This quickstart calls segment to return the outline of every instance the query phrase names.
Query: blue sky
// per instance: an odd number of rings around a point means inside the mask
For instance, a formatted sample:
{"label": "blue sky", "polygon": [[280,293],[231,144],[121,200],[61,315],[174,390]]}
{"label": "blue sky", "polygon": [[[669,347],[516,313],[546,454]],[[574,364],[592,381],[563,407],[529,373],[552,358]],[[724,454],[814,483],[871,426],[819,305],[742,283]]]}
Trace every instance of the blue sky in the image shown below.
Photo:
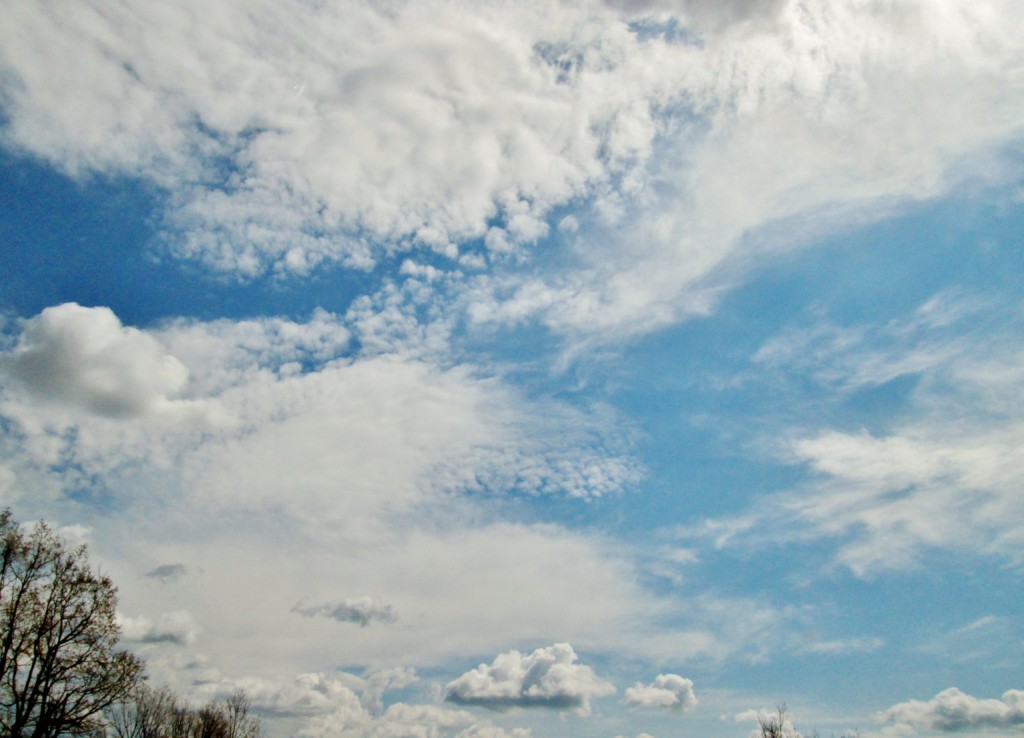
{"label": "blue sky", "polygon": [[1022,242],[1024,206],[1022,9],[1012,1],[863,3],[807,0],[331,3],[209,0],[146,8],[105,0],[63,7],[9,0],[0,39],[0,496],[22,521],[46,518],[118,582],[124,643],[146,659],[151,680],[199,701],[246,689],[273,736],[482,738],[748,736],[760,712],[787,703],[793,736],[859,730],[862,736],[1018,735],[1024,722],[1024,535]]}

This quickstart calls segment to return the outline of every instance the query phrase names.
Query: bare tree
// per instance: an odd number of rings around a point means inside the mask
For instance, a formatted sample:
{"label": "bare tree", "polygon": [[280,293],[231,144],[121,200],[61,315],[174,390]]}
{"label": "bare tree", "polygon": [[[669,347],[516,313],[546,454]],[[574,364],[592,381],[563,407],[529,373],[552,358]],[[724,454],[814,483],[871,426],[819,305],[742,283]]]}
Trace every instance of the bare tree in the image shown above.
{"label": "bare tree", "polygon": [[154,689],[141,682],[131,695],[110,708],[107,713],[110,732],[114,738],[188,738],[191,720],[191,715],[169,688]]}
{"label": "bare tree", "polygon": [[213,700],[195,711],[179,700],[168,688],[154,689],[142,684],[131,696],[107,711],[112,738],[259,738],[262,734],[259,718],[251,714],[250,702],[243,692],[237,692],[223,701]]}
{"label": "bare tree", "polygon": [[[795,729],[789,719],[787,709],[784,703],[778,706],[774,714],[758,716],[759,738],[801,738],[802,734]],[[839,738],[860,738],[860,731],[852,733],[842,733]],[[814,730],[805,738],[819,738],[818,730]]]}
{"label": "bare tree", "polygon": [[760,732],[760,738],[790,738],[789,732],[786,727],[788,721],[786,708],[783,703],[777,707],[776,713],[769,715],[763,715],[758,717],[758,721]]}
{"label": "bare tree", "polygon": [[116,589],[109,578],[92,572],[84,545],[72,550],[42,522],[30,532],[23,531],[7,509],[0,513],[0,735],[12,738],[43,738],[96,735],[102,722],[101,712],[126,697],[141,678],[143,663],[139,658],[116,648],[120,632],[115,619]]}

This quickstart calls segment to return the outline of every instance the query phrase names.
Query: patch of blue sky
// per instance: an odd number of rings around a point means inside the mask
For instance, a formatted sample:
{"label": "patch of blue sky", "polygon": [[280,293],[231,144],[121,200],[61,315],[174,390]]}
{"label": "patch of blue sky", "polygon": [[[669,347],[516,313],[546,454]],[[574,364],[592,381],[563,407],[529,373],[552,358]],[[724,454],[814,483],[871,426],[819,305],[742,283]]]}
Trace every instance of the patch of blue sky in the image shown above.
{"label": "patch of blue sky", "polygon": [[164,194],[138,180],[97,175],[78,182],[34,161],[4,153],[0,168],[0,270],[6,275],[0,287],[0,307],[20,317],[29,317],[49,306],[72,300],[88,306],[109,306],[125,324],[146,326],[166,318],[185,317],[205,320],[273,315],[303,320],[316,308],[344,314],[354,298],[366,292],[382,275],[354,270],[326,269],[298,278],[266,275],[240,283],[166,254],[166,241],[175,237],[159,230]]}
{"label": "patch of blue sky", "polygon": [[662,19],[651,16],[630,21],[627,27],[642,40],[648,40],[655,39],[670,43],[694,46],[701,48],[705,44],[699,33],[688,27],[677,18]]}

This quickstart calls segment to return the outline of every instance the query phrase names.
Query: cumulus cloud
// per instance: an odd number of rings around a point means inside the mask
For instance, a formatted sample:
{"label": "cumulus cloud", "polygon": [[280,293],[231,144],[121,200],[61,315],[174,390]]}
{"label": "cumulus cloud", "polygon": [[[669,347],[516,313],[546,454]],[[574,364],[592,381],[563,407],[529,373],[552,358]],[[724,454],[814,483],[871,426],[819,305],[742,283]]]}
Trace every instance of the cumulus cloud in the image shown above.
{"label": "cumulus cloud", "polygon": [[1024,725],[1024,690],[1010,690],[1004,693],[1000,699],[981,699],[967,694],[956,688],[948,688],[927,701],[913,700],[895,705],[882,713],[882,719],[887,722],[918,729],[946,732],[958,732],[1004,728],[1014,728]]}
{"label": "cumulus cloud", "polygon": [[479,721],[466,711],[449,709],[432,705],[417,705],[398,703],[391,706],[381,715],[374,715],[354,704],[309,721],[299,734],[303,738],[327,738],[338,735],[351,735],[360,738],[386,738],[411,735],[427,738],[530,738],[530,730],[520,729],[505,730],[486,721]]}
{"label": "cumulus cloud", "polygon": [[373,623],[391,624],[399,619],[393,607],[382,602],[378,599],[368,596],[362,596],[339,601],[319,604],[298,604],[292,610],[307,617],[314,617],[319,616],[333,619],[339,622],[352,623],[365,627]]}
{"label": "cumulus cloud", "polygon": [[117,620],[123,637],[129,641],[145,644],[169,643],[180,646],[189,646],[194,643],[201,630],[194,617],[188,611],[175,611],[162,614],[155,619],[142,616],[130,617],[119,614]]}
{"label": "cumulus cloud", "polygon": [[486,721],[480,721],[467,712],[430,705],[419,705],[397,702],[382,710],[377,689],[402,688],[416,680],[410,670],[400,668],[374,673],[365,678],[342,672],[332,674],[312,673],[301,674],[290,681],[251,677],[222,680],[204,685],[202,691],[207,699],[222,698],[243,689],[254,707],[270,718],[300,718],[297,734],[306,738],[327,738],[341,734],[355,738],[388,738],[399,735],[412,735],[424,738],[529,738],[531,732],[521,729],[505,730]]}
{"label": "cumulus cloud", "polygon": [[569,644],[561,643],[523,654],[515,650],[499,655],[491,665],[483,664],[448,683],[445,689],[445,699],[457,704],[474,705],[500,710],[515,707],[545,707],[589,714],[591,698],[612,694],[615,690],[611,684],[598,678],[590,668],[576,663],[577,655]]}
{"label": "cumulus cloud", "polygon": [[73,302],[46,309],[28,322],[14,351],[2,357],[1,369],[39,399],[76,405],[101,415],[116,417],[138,416],[151,411],[156,405],[182,389],[187,380],[187,369],[178,359],[166,353],[156,340],[136,329],[124,327],[109,308],[86,308]]}
{"label": "cumulus cloud", "polygon": [[685,712],[695,707],[698,701],[694,693],[692,681],[675,674],[659,674],[652,684],[646,685],[639,682],[625,691],[625,697],[628,704],[640,707],[662,708],[675,712]]}
{"label": "cumulus cloud", "polygon": [[188,380],[188,370],[178,358],[170,354],[152,335],[124,325],[110,309],[103,307],[84,307],[72,302],[45,309],[27,322],[18,343],[12,351],[0,355],[0,370],[36,400],[52,405],[73,407],[107,418],[134,418],[154,415],[203,418],[213,407],[203,403],[178,399]]}

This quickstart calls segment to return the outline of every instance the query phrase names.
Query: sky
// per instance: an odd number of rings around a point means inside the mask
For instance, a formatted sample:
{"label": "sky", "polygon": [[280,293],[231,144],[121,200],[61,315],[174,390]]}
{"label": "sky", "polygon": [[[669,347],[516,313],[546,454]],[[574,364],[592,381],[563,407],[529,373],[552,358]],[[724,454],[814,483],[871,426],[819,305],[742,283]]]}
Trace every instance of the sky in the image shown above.
{"label": "sky", "polygon": [[1017,0],[380,0],[181,0],[173,2],[2,0],[0,66],[0,502],[24,523],[45,519],[117,583],[123,644],[146,660],[148,677],[196,704],[245,689],[271,738],[746,738],[764,713],[786,704],[791,736],[1020,736],[1024,723],[1024,143],[1024,6]]}

